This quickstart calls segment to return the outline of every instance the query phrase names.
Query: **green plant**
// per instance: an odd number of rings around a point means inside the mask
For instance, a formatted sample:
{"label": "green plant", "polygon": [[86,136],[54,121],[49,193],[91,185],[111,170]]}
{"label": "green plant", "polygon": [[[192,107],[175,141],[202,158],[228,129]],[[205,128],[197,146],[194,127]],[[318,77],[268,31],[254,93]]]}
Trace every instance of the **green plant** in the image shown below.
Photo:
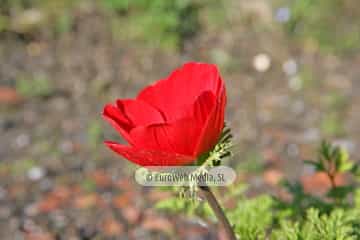
{"label": "green plant", "polygon": [[31,0],[2,0],[1,4],[1,8],[0,11],[7,12],[11,10],[11,9],[15,9],[26,8],[30,6],[32,2]]}
{"label": "green plant", "polygon": [[322,50],[326,52],[338,53],[349,52],[359,48],[360,32],[358,28],[357,23],[360,18],[360,11],[358,11],[359,2],[355,0],[346,1],[338,0],[320,0],[316,1],[310,0],[304,0],[302,1],[292,1],[292,4],[290,5],[291,17],[289,21],[285,26],[287,31],[290,35],[299,37],[307,41],[309,40],[313,42]]}
{"label": "green plant", "polygon": [[255,149],[250,149],[244,153],[243,160],[239,165],[238,167],[240,172],[241,171],[242,171],[254,173],[258,173],[262,171],[264,167],[263,164],[263,156]]}
{"label": "green plant", "polygon": [[7,30],[7,29],[9,26],[9,20],[7,16],[1,15],[1,12],[0,14],[0,34],[3,31]]}
{"label": "green plant", "polygon": [[[280,240],[351,240],[360,239],[360,221],[358,217],[360,213],[360,190],[356,188],[355,182],[340,186],[336,183],[335,176],[339,174],[348,174],[356,177],[360,175],[359,167],[356,163],[351,161],[348,153],[340,147],[323,141],[320,146],[316,159],[304,162],[314,167],[315,172],[325,173],[332,185],[323,196],[315,196],[305,192],[300,182],[291,182],[287,181],[282,184],[290,195],[290,199],[284,200],[264,194],[250,199],[244,196],[246,188],[242,185],[235,185],[229,188],[223,200],[227,200],[235,198],[237,202],[236,206],[226,212],[236,234],[239,239],[256,240],[263,240],[267,239]],[[207,205],[200,202],[187,200],[183,198],[172,198],[163,200],[157,204],[157,208],[173,213],[187,213],[189,216],[194,214],[204,217],[209,217],[213,216],[211,211]]]}
{"label": "green plant", "polygon": [[[274,221],[280,223],[272,230],[272,239],[289,240],[300,240],[304,239],[315,240],[320,240],[325,239],[334,240],[341,239],[346,240],[359,239],[359,221],[357,217],[359,210],[359,193],[354,183],[339,186],[336,181],[336,177],[340,174],[357,175],[359,168],[357,164],[351,161],[348,152],[339,146],[333,145],[326,141],[323,141],[319,149],[317,158],[315,160],[305,161],[305,163],[313,166],[316,172],[325,173],[328,178],[331,185],[323,197],[315,196],[305,193],[300,183],[285,184],[291,196],[291,201],[284,201],[277,199],[275,206],[276,214]],[[354,195],[353,201],[349,196]]]}
{"label": "green plant", "polygon": [[271,210],[273,202],[271,198],[267,195],[263,195],[257,197],[253,199],[244,199],[238,202],[238,204],[234,210],[228,212],[228,216],[232,224],[233,224],[235,233],[242,239],[254,240],[261,239],[265,239],[267,231],[271,225],[273,220],[272,212]]}
{"label": "green plant", "polygon": [[103,3],[106,9],[111,10],[117,13],[115,18],[112,18],[114,37],[123,38],[124,37],[137,40],[142,40],[151,45],[160,46],[167,48],[182,48],[185,40],[192,37],[199,31],[200,25],[198,16],[200,5],[195,1],[174,0],[176,1],[158,0],[149,1],[139,0],[132,1],[124,0],[104,0]]}
{"label": "green plant", "polygon": [[68,11],[64,11],[64,13],[59,15],[56,19],[55,27],[55,31],[60,34],[65,33],[70,31],[74,20],[72,15]]}
{"label": "green plant", "polygon": [[73,23],[73,11],[78,6],[80,2],[85,2],[90,3],[90,0],[60,0],[62,1],[54,0],[4,0],[1,2],[0,17],[0,31],[7,30],[17,32],[24,34],[33,34],[36,30],[43,29],[49,30],[53,33],[61,34],[70,30]]}
{"label": "green plant", "polygon": [[111,10],[120,11],[118,12],[123,12],[128,10],[131,2],[130,0],[103,0],[103,4],[107,9]]}
{"label": "green plant", "polygon": [[342,119],[340,118],[339,114],[332,112],[333,113],[328,113],[323,116],[320,125],[320,127],[323,133],[328,136],[338,136],[343,135],[345,130],[344,131]]}
{"label": "green plant", "polygon": [[206,217],[212,217],[213,215],[211,209],[207,203],[196,201],[192,201],[186,198],[185,198],[172,197],[158,202],[155,207],[160,210],[165,211],[169,213],[182,213],[188,215],[193,215],[195,214],[199,216]]}
{"label": "green plant", "polygon": [[46,97],[52,94],[54,90],[54,89],[50,80],[45,77],[41,76],[37,76],[39,77],[31,78],[21,78],[16,81],[16,89],[22,96],[29,97]]}
{"label": "green plant", "polygon": [[323,115],[321,120],[320,127],[323,133],[327,136],[341,136],[345,134],[344,123],[345,110],[348,104],[348,100],[346,96],[335,91],[324,96],[323,101],[326,108]]}
{"label": "green plant", "polygon": [[272,236],[272,239],[281,240],[304,240],[302,239],[311,240],[353,240],[358,239],[359,236],[355,234],[355,230],[354,225],[357,221],[356,214],[350,212],[346,212],[341,209],[337,209],[329,214],[325,214],[321,215],[317,209],[310,208],[307,212],[306,217],[302,223],[298,222],[292,223],[288,221],[283,221],[280,225],[280,229],[275,230]]}
{"label": "green plant", "polygon": [[305,163],[314,167],[314,171],[326,174],[331,185],[331,186],[325,195],[328,199],[324,199],[320,197],[311,195],[311,194],[305,192],[302,185],[298,182],[292,183],[285,181],[284,184],[285,189],[289,192],[292,197],[292,201],[283,201],[279,199],[276,206],[281,212],[287,212],[289,216],[296,219],[300,219],[304,217],[308,208],[316,208],[322,213],[330,213],[335,207],[349,207],[349,202],[347,197],[354,191],[355,187],[352,183],[344,186],[338,186],[336,182],[336,177],[340,174],[354,174],[357,168],[357,165],[351,161],[347,152],[343,149],[337,146],[332,145],[329,142],[323,141],[319,149],[317,160],[306,160]]}
{"label": "green plant", "polygon": [[81,182],[81,186],[84,191],[89,192],[95,192],[96,190],[96,184],[92,179],[86,178],[88,179],[85,179]]}
{"label": "green plant", "polygon": [[24,176],[27,172],[30,169],[34,166],[35,166],[36,163],[37,162],[32,159],[22,159],[18,161],[16,161],[10,165],[9,165],[12,176],[16,177],[20,176]]}
{"label": "green plant", "polygon": [[89,143],[92,148],[96,148],[99,144],[101,140],[102,135],[102,131],[101,124],[97,121],[93,121],[89,124],[87,132],[88,138]]}

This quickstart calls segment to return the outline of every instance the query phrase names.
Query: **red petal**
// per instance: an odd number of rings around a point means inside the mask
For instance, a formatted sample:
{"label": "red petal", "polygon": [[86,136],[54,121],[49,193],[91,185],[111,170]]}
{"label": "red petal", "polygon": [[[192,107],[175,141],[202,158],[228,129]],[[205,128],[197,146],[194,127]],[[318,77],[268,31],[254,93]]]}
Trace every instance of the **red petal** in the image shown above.
{"label": "red petal", "polygon": [[193,104],[199,95],[206,91],[211,91],[216,96],[220,96],[223,86],[223,82],[219,74],[219,72],[216,66],[211,64],[197,63],[188,63],[176,70],[166,79],[159,81],[155,84],[146,88],[136,98],[145,101],[160,110],[165,116],[167,121],[173,121],[183,117],[183,113],[181,110],[186,106]]}
{"label": "red petal", "polygon": [[129,120],[120,109],[110,104],[107,104],[104,108],[103,112],[102,116],[103,114],[104,119],[108,121],[123,137],[126,140],[130,143],[132,143],[131,138],[130,140],[129,132],[132,127],[132,125]]}
{"label": "red petal", "polygon": [[128,118],[133,124],[133,126],[152,125],[150,124],[159,123],[163,123],[164,119],[159,111],[147,103],[141,100],[133,100],[131,99],[127,100],[123,100],[119,99],[118,101],[117,99],[117,104],[118,108],[123,109],[124,112]]}
{"label": "red petal", "polygon": [[170,124],[165,124],[153,125],[146,127],[139,127],[132,130],[130,134],[132,139],[134,139],[134,145],[138,148],[150,149],[164,151],[172,152],[191,155],[192,153],[201,129],[196,123],[194,119],[186,118],[187,119],[182,119]]}
{"label": "red petal", "polygon": [[199,141],[195,149],[194,155],[200,155],[212,149],[217,143],[219,139],[223,129],[224,125],[224,119],[226,100],[226,93],[224,88],[223,92],[219,100],[214,106],[205,123],[204,122],[204,127],[200,135]]}
{"label": "red petal", "polygon": [[117,100],[117,107],[110,104],[107,104],[104,108],[103,112],[103,116],[124,138],[124,139],[133,145],[133,142],[129,135],[130,130],[139,125],[148,125],[156,123],[163,123],[163,118],[158,110],[155,109],[147,103],[140,100]]}
{"label": "red petal", "polygon": [[187,117],[171,123],[151,125],[152,126],[134,128],[130,133],[130,135],[134,142],[134,147],[157,150],[180,153],[180,154],[193,155],[196,146],[201,135],[202,130],[210,112],[215,104],[215,96],[209,91],[202,93],[190,109],[191,110]]}
{"label": "red petal", "polygon": [[196,118],[198,123],[203,125],[206,121],[208,119],[209,115],[213,110],[215,106],[216,102],[216,98],[213,93],[209,91],[206,91],[201,94],[193,105],[192,108],[193,113],[192,117]]}
{"label": "red petal", "polygon": [[114,142],[106,141],[105,144],[111,149],[125,158],[132,162],[142,166],[170,166],[185,165],[189,164],[195,160],[193,157],[185,155],[180,154],[170,153],[162,151],[139,149],[132,147],[119,144]]}

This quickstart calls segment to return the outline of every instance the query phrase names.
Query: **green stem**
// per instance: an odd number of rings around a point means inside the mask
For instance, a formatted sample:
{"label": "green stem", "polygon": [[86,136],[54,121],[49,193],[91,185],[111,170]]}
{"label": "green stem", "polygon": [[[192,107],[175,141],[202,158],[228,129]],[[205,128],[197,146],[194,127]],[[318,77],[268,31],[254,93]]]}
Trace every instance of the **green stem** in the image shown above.
{"label": "green stem", "polygon": [[[328,176],[330,180],[331,186],[331,190],[332,190],[336,189],[337,185],[336,187],[336,181],[335,176],[336,178],[335,174],[328,172]],[[337,197],[334,197],[335,204],[340,205],[341,203],[341,199]]]}
{"label": "green stem", "polygon": [[218,220],[222,225],[225,231],[226,236],[228,240],[236,240],[235,234],[232,227],[231,227],[230,223],[216,198],[208,186],[199,186],[199,188],[202,194],[209,204],[212,209]]}

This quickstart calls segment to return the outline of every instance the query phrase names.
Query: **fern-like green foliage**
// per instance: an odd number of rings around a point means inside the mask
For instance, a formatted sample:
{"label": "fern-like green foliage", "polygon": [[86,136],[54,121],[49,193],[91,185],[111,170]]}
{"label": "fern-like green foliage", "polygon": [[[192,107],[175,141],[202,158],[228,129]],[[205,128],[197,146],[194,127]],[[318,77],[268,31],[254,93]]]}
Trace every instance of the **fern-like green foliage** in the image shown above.
{"label": "fern-like green foliage", "polygon": [[[287,191],[291,197],[285,201],[264,194],[250,199],[244,196],[246,188],[242,184],[229,187],[227,195],[223,196],[225,200],[228,198],[237,199],[237,205],[232,209],[226,210],[226,214],[239,240],[360,240],[360,191],[354,183],[343,186],[337,186],[335,182],[324,196],[315,196],[305,192],[300,182],[288,182],[282,185]],[[324,172],[331,179],[339,173],[352,175],[358,177],[360,171],[358,165],[350,160],[348,153],[344,150],[327,142],[323,142],[319,149],[318,156],[313,160],[307,162],[314,167],[315,171]],[[157,208],[161,209],[174,213],[185,213],[205,218],[211,218],[215,219],[212,211],[207,204],[203,202],[191,201],[181,198],[172,198],[161,201],[157,204]]]}
{"label": "fern-like green foliage", "polygon": [[[248,199],[241,197],[236,208],[227,212],[227,215],[231,223],[234,227],[235,232],[240,239],[254,240],[261,239],[265,239],[266,233],[270,228],[273,221],[272,208],[273,201],[271,197],[266,195],[262,195],[252,199]],[[156,208],[160,210],[164,210],[169,213],[180,213],[188,215],[195,215],[204,218],[211,218],[215,220],[212,210],[206,202],[192,201],[185,198],[174,197],[160,201],[156,204]]]}
{"label": "fern-like green foliage", "polygon": [[237,207],[233,210],[228,212],[228,216],[231,222],[234,226],[235,232],[240,239],[246,239],[250,240],[265,239],[266,232],[271,225],[273,220],[272,211],[272,204],[273,202],[271,197],[264,195],[249,200],[245,199],[239,201]]}
{"label": "fern-like green foliage", "polygon": [[280,219],[283,217],[290,217],[294,219],[302,219],[306,214],[307,209],[314,208],[319,209],[323,213],[328,213],[333,209],[331,204],[316,196],[314,196],[305,192],[301,183],[295,182],[293,183],[286,181],[282,184],[284,188],[292,197],[290,201],[289,200],[285,201],[281,199],[275,198],[274,205],[276,212]]}
{"label": "fern-like green foliage", "polygon": [[213,217],[213,214],[211,209],[209,206],[206,202],[194,201],[190,199],[177,197],[172,197],[158,202],[155,207],[160,210],[161,210],[165,211],[169,213],[183,214],[190,215],[195,215],[206,218]]}
{"label": "fern-like green foliage", "polygon": [[[350,184],[343,186],[336,185],[334,179],[337,174],[344,173],[351,175],[358,173],[358,167],[354,162],[350,161],[349,154],[343,149],[328,142],[324,141],[319,148],[319,153],[316,160],[306,161],[306,163],[314,167],[315,171],[326,173],[332,186],[328,191],[324,198],[316,197],[304,192],[302,186],[298,183],[285,185],[288,191],[292,196],[292,201],[276,201],[278,223],[280,223],[278,228],[273,229],[272,239],[289,240],[323,240],[345,240],[360,239],[360,221],[358,217],[360,212],[360,191],[356,190],[355,184]],[[289,214],[285,217],[290,217],[294,221],[284,219],[280,213],[288,210]],[[349,201],[351,195],[354,195],[353,201]]]}
{"label": "fern-like green foliage", "polygon": [[281,221],[280,228],[274,231],[271,239],[276,240],[345,240],[352,240],[359,239],[356,230],[355,226],[357,219],[355,212],[346,212],[341,209],[337,209],[332,212],[328,215],[324,214],[320,216],[319,210],[311,208],[307,212],[307,216],[305,220],[301,223],[298,222],[292,223],[288,221]]}

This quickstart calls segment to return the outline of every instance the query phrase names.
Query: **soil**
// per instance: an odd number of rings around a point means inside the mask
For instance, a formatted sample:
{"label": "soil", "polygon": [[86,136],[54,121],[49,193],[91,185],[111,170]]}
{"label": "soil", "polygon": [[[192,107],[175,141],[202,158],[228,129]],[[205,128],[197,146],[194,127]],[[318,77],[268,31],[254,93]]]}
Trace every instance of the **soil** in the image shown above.
{"label": "soil", "polygon": [[[132,175],[135,167],[106,149],[101,142],[106,139],[122,141],[113,129],[101,120],[101,112],[104,105],[118,98],[132,98],[144,86],[164,77],[172,70],[186,61],[192,60],[218,63],[227,87],[228,99],[226,119],[235,137],[234,156],[227,162],[236,168],[240,178],[251,186],[249,195],[265,191],[273,193],[275,188],[266,187],[282,174],[291,179],[312,173],[312,169],[303,166],[303,159],[315,158],[315,149],[323,138],[330,139],[348,148],[354,161],[359,154],[360,132],[360,80],[360,56],[357,52],[349,56],[335,56],[321,53],[311,47],[288,38],[278,24],[267,18],[269,10],[257,13],[259,17],[255,22],[252,10],[244,10],[250,17],[246,25],[244,19],[230,13],[228,27],[214,30],[205,28],[194,38],[187,41],[184,50],[174,53],[156,47],[150,48],[135,42],[121,41],[114,38],[103,16],[95,11],[80,13],[72,30],[54,37],[45,31],[25,37],[18,33],[5,32],[0,35],[0,228],[1,239],[69,239],[220,239],[213,222],[206,223],[187,217],[177,217],[155,211],[152,207],[157,200],[167,198],[167,194],[159,190],[141,187],[136,184]],[[28,81],[41,77],[46,78],[52,89],[45,94],[25,96],[18,91],[17,82],[20,78]],[[254,56],[264,53],[271,61],[269,68],[264,72],[257,71],[253,66]],[[344,129],[338,131],[324,130],[324,119],[335,112],[338,117],[333,121]],[[297,62],[298,73],[286,75],[282,66],[293,59]],[[314,76],[300,87],[298,78],[303,71],[311,71]],[[334,95],[342,98],[340,105],[329,103]],[[257,172],[259,168],[270,173],[262,175]]]}

